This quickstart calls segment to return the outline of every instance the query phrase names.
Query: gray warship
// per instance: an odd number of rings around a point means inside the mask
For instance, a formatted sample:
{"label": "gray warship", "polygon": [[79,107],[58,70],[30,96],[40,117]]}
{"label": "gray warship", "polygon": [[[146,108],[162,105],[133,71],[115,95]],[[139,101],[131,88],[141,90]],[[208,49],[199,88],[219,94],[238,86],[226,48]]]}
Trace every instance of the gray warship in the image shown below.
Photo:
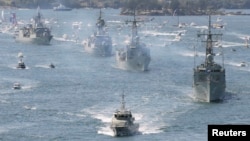
{"label": "gray warship", "polygon": [[89,37],[84,43],[84,47],[85,51],[96,56],[105,56],[103,57],[111,56],[112,54],[112,41],[111,37],[107,34],[105,30],[105,25],[106,27],[105,21],[102,17],[102,12],[100,9],[100,14],[96,24],[97,31],[93,32],[95,33]]}
{"label": "gray warship", "polygon": [[45,25],[42,20],[42,16],[39,9],[38,8],[37,15],[33,18],[33,22],[30,24],[28,24],[21,28],[19,30],[16,34],[15,37],[15,39],[17,42],[30,43],[44,45],[49,45],[51,40],[53,37],[51,34],[51,30],[47,27]]}
{"label": "gray warship", "polygon": [[114,136],[120,137],[118,136],[131,136],[140,132],[137,130],[139,129],[139,125],[138,123],[134,123],[135,118],[132,115],[131,111],[126,109],[125,107],[124,96],[123,94],[122,97],[121,107],[120,109],[115,111],[113,115],[110,127],[113,130]]}
{"label": "gray warship", "polygon": [[198,36],[199,38],[204,37],[201,41],[205,44],[206,50],[205,62],[197,66],[193,70],[194,74],[193,78],[194,97],[199,101],[206,102],[214,102],[223,100],[225,96],[225,90],[226,86],[224,62],[223,52],[222,55],[222,65],[218,64],[214,61],[215,54],[213,49],[215,45],[219,43],[219,39],[221,39],[222,35],[223,34],[212,34],[211,31],[211,16],[209,16],[209,20],[208,33],[199,33]]}
{"label": "gray warship", "polygon": [[132,21],[126,21],[128,22],[132,22],[132,33],[130,41],[126,47],[117,49],[116,52],[116,57],[117,67],[121,69],[130,70],[143,71],[147,71],[148,69],[149,64],[151,60],[150,52],[149,48],[146,47],[146,44],[142,43],[140,43],[138,34],[137,29],[137,24],[138,20],[137,22],[135,16],[134,14],[134,20]]}

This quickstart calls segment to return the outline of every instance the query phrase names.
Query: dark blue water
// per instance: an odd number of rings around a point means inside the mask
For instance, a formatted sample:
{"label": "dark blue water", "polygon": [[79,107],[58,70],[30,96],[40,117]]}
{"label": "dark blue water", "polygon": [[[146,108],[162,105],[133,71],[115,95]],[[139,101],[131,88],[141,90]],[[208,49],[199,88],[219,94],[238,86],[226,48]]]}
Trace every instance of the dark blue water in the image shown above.
{"label": "dark blue water", "polygon": [[[250,63],[249,48],[245,47],[244,37],[249,36],[250,28],[248,23],[250,16],[220,16],[226,25],[224,29],[217,31],[223,34],[223,48],[226,73],[226,90],[228,95],[226,99],[219,103],[204,103],[198,102],[193,98],[192,81],[194,62],[194,46],[197,47],[196,31],[205,30],[208,23],[208,16],[193,16],[179,17],[180,21],[189,24],[194,21],[198,26],[188,26],[180,29],[172,26],[177,23],[177,18],[172,16],[150,17],[140,17],[144,19],[155,19],[150,22],[139,22],[139,33],[142,42],[146,43],[150,47],[152,59],[147,72],[131,72],[118,69],[115,64],[115,56],[105,58],[92,56],[85,52],[81,43],[94,32],[94,26],[99,14],[99,9],[76,9],[66,12],[55,12],[51,10],[40,10],[44,17],[48,19],[54,38],[49,46],[44,46],[16,43],[11,34],[0,33],[0,109],[0,140],[42,141],[47,140],[59,141],[68,140],[84,140],[103,141],[118,140],[149,141],[153,140],[166,141],[203,141],[207,140],[207,124],[250,124],[249,104],[250,96],[249,67]],[[109,126],[113,112],[120,107],[120,99],[123,92],[125,93],[126,106],[131,110],[136,120],[140,125],[140,130],[142,134],[129,137],[119,138],[113,137]],[[119,10],[109,9],[103,9],[103,17],[106,21],[109,33],[113,40],[114,45],[113,49],[125,46],[130,33],[131,25],[125,24],[125,20],[132,20],[133,16],[119,16]],[[36,10],[15,10],[19,21],[27,22],[36,14]],[[28,68],[24,70],[14,69],[18,61],[17,55],[20,51],[24,54],[24,61]],[[197,64],[204,60],[204,48],[197,48],[199,55]],[[22,86],[22,90],[13,90],[12,85],[18,81]],[[82,22],[80,29],[75,29],[71,26],[73,22]],[[182,32],[181,41],[176,41],[175,36],[178,32]],[[238,65],[243,61],[247,63],[246,68]],[[55,65],[55,70],[48,67],[51,62]],[[217,16],[212,16],[212,21],[216,21]],[[63,35],[68,35],[68,40],[63,39]],[[78,42],[74,41],[78,36]]]}

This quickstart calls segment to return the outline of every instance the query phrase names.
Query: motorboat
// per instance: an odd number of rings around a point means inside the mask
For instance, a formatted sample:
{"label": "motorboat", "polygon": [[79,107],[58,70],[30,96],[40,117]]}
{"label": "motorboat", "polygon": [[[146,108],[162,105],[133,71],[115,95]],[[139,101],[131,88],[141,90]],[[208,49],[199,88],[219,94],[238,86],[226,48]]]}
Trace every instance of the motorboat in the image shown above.
{"label": "motorboat", "polygon": [[121,107],[120,109],[115,111],[113,115],[110,127],[112,130],[114,134],[114,136],[118,137],[123,136],[129,136],[134,135],[138,133],[139,133],[139,125],[138,123],[134,123],[135,119],[133,116],[131,111],[125,108],[124,95],[123,93],[122,98]]}
{"label": "motorboat", "polygon": [[25,62],[24,64],[22,57],[23,59],[23,55],[20,51],[20,53],[18,53],[19,60],[17,65],[16,68],[21,69],[25,69],[26,67]]}
{"label": "motorboat", "polygon": [[13,84],[13,89],[21,89],[21,84],[17,82]]}

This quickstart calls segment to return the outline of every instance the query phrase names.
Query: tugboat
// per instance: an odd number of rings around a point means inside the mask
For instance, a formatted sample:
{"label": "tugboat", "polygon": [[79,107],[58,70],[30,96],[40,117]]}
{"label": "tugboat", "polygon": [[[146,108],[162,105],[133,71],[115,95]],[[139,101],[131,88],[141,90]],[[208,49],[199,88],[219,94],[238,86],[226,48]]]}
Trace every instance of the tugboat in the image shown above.
{"label": "tugboat", "polygon": [[135,13],[134,15],[134,20],[132,21],[127,21],[127,23],[130,22],[132,22],[132,32],[131,39],[127,46],[116,50],[116,57],[117,67],[121,69],[127,70],[146,71],[148,70],[148,66],[151,60],[150,54],[150,50],[146,46],[144,43],[140,43],[139,38],[137,31],[137,22],[138,22],[135,17]]}
{"label": "tugboat", "polygon": [[113,130],[114,136],[118,136],[116,137],[123,136],[130,136],[138,133],[139,125],[138,123],[134,123],[135,118],[132,115],[131,111],[126,109],[125,107],[124,96],[123,94],[122,97],[121,107],[118,111],[117,109],[113,115],[110,128]]}
{"label": "tugboat", "polygon": [[15,36],[15,38],[17,42],[30,43],[46,45],[49,45],[52,38],[51,32],[49,28],[45,26],[44,22],[42,20],[42,16],[40,12],[40,8],[38,8],[37,17],[36,15],[33,19],[33,23],[29,24],[21,28]]}
{"label": "tugboat", "polygon": [[214,60],[215,53],[214,52],[213,48],[215,43],[217,43],[220,38],[221,36],[222,38],[222,34],[212,34],[211,31],[211,16],[209,16],[209,22],[208,33],[200,34],[198,34],[198,37],[206,37],[205,40],[202,40],[203,43],[205,43],[206,51],[206,55],[205,62],[199,65],[195,68],[193,70],[194,74],[193,79],[194,77],[193,85],[195,98],[199,101],[205,102],[209,102],[222,101],[225,96],[226,81],[225,78],[224,57],[222,57],[222,64],[224,65],[217,64]]}
{"label": "tugboat", "polygon": [[111,56],[112,54],[112,40],[110,36],[106,33],[105,29],[104,29],[106,25],[104,19],[102,19],[102,13],[100,9],[100,15],[98,19],[96,24],[97,30],[94,34],[90,36],[84,44],[84,48],[86,52],[90,53],[96,56],[105,56],[103,57]]}
{"label": "tugboat", "polygon": [[22,59],[23,58],[23,54],[20,52],[18,55],[19,59],[18,64],[16,67],[16,68],[21,69],[25,69],[26,67],[26,66]]}

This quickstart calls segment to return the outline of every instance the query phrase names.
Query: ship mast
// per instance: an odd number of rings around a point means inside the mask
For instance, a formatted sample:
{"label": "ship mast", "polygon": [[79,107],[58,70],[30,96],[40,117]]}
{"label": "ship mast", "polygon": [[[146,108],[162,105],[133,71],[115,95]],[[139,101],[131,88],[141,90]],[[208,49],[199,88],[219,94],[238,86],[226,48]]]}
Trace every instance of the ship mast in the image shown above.
{"label": "ship mast", "polygon": [[98,33],[100,34],[104,34],[104,29],[103,29],[105,25],[105,22],[102,18],[102,12],[100,8],[100,14],[98,20],[96,24],[98,28]]}
{"label": "ship mast", "polygon": [[[198,34],[198,37],[205,36],[206,36],[206,40],[205,40],[201,42],[205,42],[206,46],[206,52],[205,65],[206,67],[211,66],[214,64],[214,57],[215,55],[213,51],[213,46],[215,42],[218,42],[218,37],[220,36],[221,38],[222,34],[212,34],[211,31],[211,15],[209,15],[209,20],[208,31],[207,35],[206,33],[200,34]],[[214,41],[214,37],[213,39],[214,35],[216,39]]]}
{"label": "ship mast", "polygon": [[125,110],[125,103],[124,98],[124,94],[122,94],[121,109],[121,110]]}
{"label": "ship mast", "polygon": [[143,22],[141,21],[137,21],[136,18],[135,14],[135,10],[134,9],[134,13],[133,17],[134,15],[134,20],[132,21],[126,21],[126,23],[131,22],[132,22],[132,28],[131,43],[131,48],[137,48],[135,47],[139,44],[139,40],[137,28],[137,22]]}
{"label": "ship mast", "polygon": [[131,22],[133,22],[132,29],[132,39],[133,39],[138,35],[137,26],[136,22],[137,23],[135,16],[135,13],[134,15],[134,20]]}
{"label": "ship mast", "polygon": [[[213,50],[213,40],[212,38],[213,34],[211,32],[211,17],[209,14],[209,19],[208,32],[207,36],[206,49],[206,61],[205,59],[206,64],[208,64],[213,63],[213,59],[214,55]],[[210,56],[212,57],[207,57]]]}

